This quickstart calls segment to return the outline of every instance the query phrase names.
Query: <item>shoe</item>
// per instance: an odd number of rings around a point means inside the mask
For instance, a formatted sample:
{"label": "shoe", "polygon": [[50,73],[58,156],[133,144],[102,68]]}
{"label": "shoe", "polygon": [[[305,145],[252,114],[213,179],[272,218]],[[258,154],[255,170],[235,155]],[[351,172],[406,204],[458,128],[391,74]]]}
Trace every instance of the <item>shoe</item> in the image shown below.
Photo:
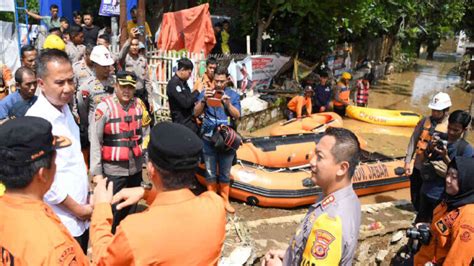
{"label": "shoe", "polygon": [[220,184],[220,193],[224,200],[224,203],[226,211],[233,214],[234,212],[235,214],[235,210],[231,205],[229,201],[230,184]]}

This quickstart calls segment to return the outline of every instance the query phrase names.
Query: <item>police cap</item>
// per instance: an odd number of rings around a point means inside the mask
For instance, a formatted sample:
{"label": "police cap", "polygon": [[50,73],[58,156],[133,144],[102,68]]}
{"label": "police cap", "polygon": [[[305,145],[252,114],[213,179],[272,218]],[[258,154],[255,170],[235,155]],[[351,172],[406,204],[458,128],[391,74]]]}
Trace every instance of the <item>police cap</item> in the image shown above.
{"label": "police cap", "polygon": [[152,130],[150,136],[150,142],[148,147],[149,157],[153,163],[162,168],[169,171],[190,170],[195,169],[198,165],[201,152],[203,146],[202,141],[192,130],[180,124],[168,122],[163,122],[156,125]]}
{"label": "police cap", "polygon": [[137,77],[133,72],[125,71],[118,71],[116,75],[116,80],[118,84],[123,86],[130,85],[135,88],[136,86]]}
{"label": "police cap", "polygon": [[67,137],[53,136],[52,133],[52,125],[45,119],[37,117],[20,117],[10,120],[9,120],[0,126],[0,149],[10,151],[13,155],[2,159],[2,163],[14,166],[22,166],[27,165],[41,158],[45,155],[57,149],[67,147],[71,145],[71,141]]}

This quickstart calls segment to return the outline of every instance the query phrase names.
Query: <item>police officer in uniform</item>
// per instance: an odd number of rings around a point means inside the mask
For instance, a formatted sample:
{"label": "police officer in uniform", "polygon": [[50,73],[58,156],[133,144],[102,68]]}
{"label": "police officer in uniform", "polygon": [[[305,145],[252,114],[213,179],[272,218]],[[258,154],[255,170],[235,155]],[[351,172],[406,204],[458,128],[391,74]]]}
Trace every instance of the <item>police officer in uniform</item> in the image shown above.
{"label": "police officer in uniform", "polygon": [[131,30],[130,38],[123,46],[119,54],[119,59],[123,70],[129,71],[135,73],[137,77],[136,92],[136,97],[140,98],[145,104],[150,111],[153,109],[151,96],[152,90],[152,86],[148,77],[148,64],[145,56],[139,53],[141,43],[139,41],[139,32],[136,28]]}
{"label": "police officer in uniform", "polygon": [[193,68],[193,64],[188,58],[183,58],[178,61],[178,68],[174,76],[169,81],[167,85],[167,94],[169,101],[172,122],[182,124],[189,128],[196,133],[198,132],[198,127],[193,115],[194,105],[200,93],[198,90],[191,91],[187,83],[187,81],[191,76]]}
{"label": "police officer in uniform", "polygon": [[357,138],[351,131],[343,128],[328,128],[316,147],[315,155],[311,160],[312,181],[322,189],[322,194],[319,200],[311,206],[307,214],[297,229],[295,236],[293,237],[287,250],[271,250],[265,255],[264,263],[268,265],[351,265],[358,241],[361,211],[359,200],[353,189],[351,180],[359,160],[360,148]]}
{"label": "police officer in uniform", "polygon": [[[142,118],[143,114],[141,106],[138,99],[134,96],[137,80],[135,73],[124,71],[119,71],[116,76],[115,93],[111,96],[104,98],[96,108],[94,120],[91,124],[91,172],[93,176],[104,175],[114,183],[114,193],[115,193],[126,187],[134,187],[139,186],[142,180],[142,168],[143,160],[141,144],[143,140],[142,125]],[[129,213],[135,212],[136,205],[119,211],[114,211],[113,231],[123,218]]]}
{"label": "police officer in uniform", "polygon": [[99,45],[94,47],[91,53],[90,58],[93,64],[93,76],[84,81],[85,82],[78,87],[77,97],[78,103],[78,109],[80,118],[81,130],[87,131],[88,126],[94,118],[94,113],[96,106],[100,103],[102,99],[112,94],[114,82],[113,76],[114,68],[113,66],[114,62],[109,50],[104,46]]}
{"label": "police officer in uniform", "polygon": [[87,80],[94,75],[92,68],[94,63],[90,60],[90,56],[92,51],[94,47],[93,45],[87,45],[85,49],[84,57],[80,60],[73,64],[74,77],[76,84],[77,87],[79,87]]}
{"label": "police officer in uniform", "polygon": [[[407,150],[405,161],[405,173],[410,176],[410,188],[411,200],[415,210],[419,212],[421,193],[420,193],[422,182],[420,171],[422,164],[425,159],[425,153],[432,138],[435,134],[443,133],[447,133],[449,109],[452,104],[449,95],[443,92],[438,92],[432,99],[428,106],[432,111],[431,117],[425,117],[419,121],[410,139]],[[415,159],[413,171],[412,170],[410,164],[415,154]]]}

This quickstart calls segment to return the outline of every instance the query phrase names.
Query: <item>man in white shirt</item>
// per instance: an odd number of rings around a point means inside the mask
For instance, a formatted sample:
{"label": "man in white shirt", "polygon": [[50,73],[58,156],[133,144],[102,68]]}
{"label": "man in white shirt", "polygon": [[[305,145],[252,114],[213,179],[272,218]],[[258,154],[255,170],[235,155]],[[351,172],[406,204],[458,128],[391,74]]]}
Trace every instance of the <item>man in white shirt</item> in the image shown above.
{"label": "man in white shirt", "polygon": [[72,66],[66,53],[55,49],[44,50],[39,57],[37,71],[38,87],[41,91],[37,101],[27,112],[25,116],[35,116],[44,118],[52,124],[52,134],[67,136],[73,144],[69,147],[57,152],[56,161],[57,169],[54,182],[44,197],[45,202],[49,204],[62,222],[79,243],[86,254],[87,254],[89,220],[92,212],[92,207],[88,203],[88,178],[85,163],[82,156],[79,135],[79,129],[74,120],[68,105],[75,92],[74,76]]}

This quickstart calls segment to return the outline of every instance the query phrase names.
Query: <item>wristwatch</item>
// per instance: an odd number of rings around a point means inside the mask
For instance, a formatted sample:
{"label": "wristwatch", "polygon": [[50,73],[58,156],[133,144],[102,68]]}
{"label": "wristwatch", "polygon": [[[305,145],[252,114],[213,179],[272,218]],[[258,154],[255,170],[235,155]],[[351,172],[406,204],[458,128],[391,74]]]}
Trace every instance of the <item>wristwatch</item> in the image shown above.
{"label": "wristwatch", "polygon": [[147,200],[147,199],[149,195],[149,193],[153,187],[153,184],[150,182],[148,182],[142,181],[140,185],[144,190],[144,192],[143,199],[146,200]]}

